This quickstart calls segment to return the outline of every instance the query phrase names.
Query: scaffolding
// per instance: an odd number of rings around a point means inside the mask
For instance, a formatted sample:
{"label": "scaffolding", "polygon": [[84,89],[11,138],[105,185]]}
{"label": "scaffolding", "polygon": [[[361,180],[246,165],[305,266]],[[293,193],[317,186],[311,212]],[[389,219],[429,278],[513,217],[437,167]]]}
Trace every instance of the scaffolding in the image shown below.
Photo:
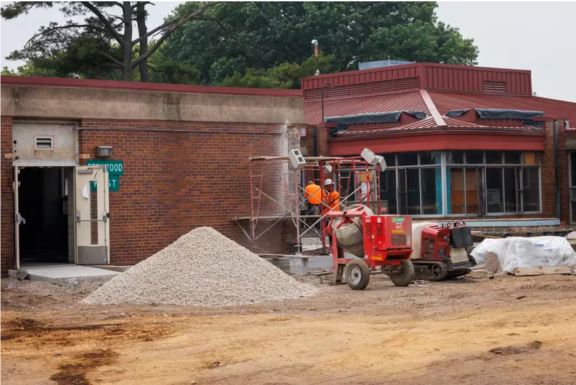
{"label": "scaffolding", "polygon": [[[280,223],[291,222],[295,229],[296,239],[296,253],[302,253],[302,239],[306,236],[319,238],[323,247],[329,249],[326,238],[326,226],[328,222],[327,213],[339,208],[341,210],[356,204],[362,204],[369,207],[376,213],[381,213],[380,198],[380,174],[376,167],[370,164],[361,157],[305,157],[306,163],[299,169],[293,168],[288,157],[249,157],[249,172],[250,204],[251,213],[249,217],[236,217],[235,221],[255,248],[259,239]],[[307,201],[305,186],[308,181],[313,181],[324,190],[324,181],[329,178],[333,180],[335,189],[340,195],[340,205],[331,209],[323,199],[321,206],[321,213],[317,215],[306,215]]]}

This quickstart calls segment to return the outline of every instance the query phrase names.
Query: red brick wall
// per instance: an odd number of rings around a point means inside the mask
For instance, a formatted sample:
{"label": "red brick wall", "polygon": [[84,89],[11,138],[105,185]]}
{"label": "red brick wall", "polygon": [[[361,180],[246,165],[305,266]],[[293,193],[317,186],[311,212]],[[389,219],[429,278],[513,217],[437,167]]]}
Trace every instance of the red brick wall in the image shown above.
{"label": "red brick wall", "polygon": [[1,233],[0,240],[1,266],[1,276],[6,278],[8,270],[14,266],[14,212],[13,191],[12,187],[13,179],[13,175],[12,160],[4,156],[12,152],[12,117],[1,117],[0,148],[0,167],[1,177],[0,181],[1,201],[1,216],[0,229]]}
{"label": "red brick wall", "polygon": [[[199,226],[211,226],[234,240],[247,246],[247,239],[232,218],[250,216],[250,202],[248,157],[252,155],[281,155],[284,150],[282,136],[271,132],[285,132],[286,128],[278,125],[257,125],[222,123],[198,123],[176,122],[82,120],[82,128],[107,128],[103,130],[93,129],[81,130],[79,137],[80,153],[95,157],[95,148],[99,145],[112,145],[114,149],[113,159],[124,160],[124,174],[119,179],[120,191],[110,191],[111,239],[111,264],[134,264],[162,249],[180,236]],[[259,240],[259,249],[268,252],[284,252],[282,223]],[[217,133],[213,131],[233,131],[239,133]],[[134,130],[135,128],[155,129],[153,131]],[[191,132],[176,132],[168,130],[185,130]],[[212,131],[208,133],[198,131]]]}

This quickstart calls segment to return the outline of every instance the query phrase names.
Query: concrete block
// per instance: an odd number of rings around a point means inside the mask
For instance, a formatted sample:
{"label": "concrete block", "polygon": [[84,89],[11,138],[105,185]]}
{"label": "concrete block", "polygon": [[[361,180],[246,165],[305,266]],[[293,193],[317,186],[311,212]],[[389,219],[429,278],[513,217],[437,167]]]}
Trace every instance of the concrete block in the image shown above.
{"label": "concrete block", "polygon": [[310,270],[308,266],[309,258],[302,256],[293,256],[295,257],[290,257],[290,273],[296,275],[304,275],[308,274]]}

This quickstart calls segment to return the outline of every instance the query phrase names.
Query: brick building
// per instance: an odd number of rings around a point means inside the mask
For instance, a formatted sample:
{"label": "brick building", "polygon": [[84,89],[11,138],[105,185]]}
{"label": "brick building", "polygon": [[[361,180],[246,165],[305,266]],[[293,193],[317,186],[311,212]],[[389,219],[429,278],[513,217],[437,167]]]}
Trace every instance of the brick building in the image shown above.
{"label": "brick building", "polygon": [[[17,242],[20,263],[47,262],[134,264],[158,251],[195,227],[211,226],[239,242],[246,244],[247,239],[232,218],[249,215],[250,199],[247,157],[255,155],[286,155],[289,150],[300,146],[300,130],[305,124],[300,91],[218,88],[63,79],[8,77],[2,76],[2,174],[1,187],[2,203],[1,244],[3,277],[16,263]],[[95,170],[82,170],[78,166],[109,162],[109,188],[104,196],[97,180],[86,180],[99,177]],[[286,233],[279,224],[260,245],[269,252],[282,252]],[[18,227],[19,234],[16,242],[13,186],[15,165],[18,170],[18,208],[23,221]],[[109,158],[97,156],[98,146],[113,146],[113,155]],[[93,203],[81,207],[84,201]]]}
{"label": "brick building", "polygon": [[389,168],[380,177],[381,199],[388,213],[410,214],[415,218],[432,218],[439,219],[462,218],[491,225],[512,226],[512,218],[519,227],[531,226],[560,225],[560,220],[566,223],[576,223],[576,205],[570,201],[569,189],[576,186],[576,177],[570,179],[569,150],[576,149],[576,134],[571,142],[571,127],[576,127],[576,104],[533,96],[530,71],[420,63],[304,78],[302,84],[305,99],[304,106],[307,123],[324,128],[327,138],[320,147],[324,154],[335,156],[358,155],[365,147],[385,156]]}
{"label": "brick building", "polygon": [[[530,71],[419,63],[303,78],[302,90],[243,89],[44,78],[2,76],[1,186],[1,241],[2,275],[20,262],[51,261],[82,263],[105,259],[105,263],[133,264],[146,258],[197,226],[211,226],[247,246],[249,241],[233,218],[250,216],[248,157],[254,155],[283,156],[306,140],[300,150],[309,155],[357,156],[365,147],[385,156],[389,169],[380,175],[380,195],[387,213],[411,214],[415,219],[446,220],[456,218],[502,228],[555,228],[576,223],[576,171],[576,129],[576,104],[532,96]],[[260,249],[267,252],[288,253],[292,224],[281,223],[259,240]],[[108,190],[97,172],[87,165],[108,163]],[[108,145],[114,149],[111,157],[104,156]],[[15,178],[19,181],[16,194],[13,189]],[[20,217],[15,214],[16,202]]]}

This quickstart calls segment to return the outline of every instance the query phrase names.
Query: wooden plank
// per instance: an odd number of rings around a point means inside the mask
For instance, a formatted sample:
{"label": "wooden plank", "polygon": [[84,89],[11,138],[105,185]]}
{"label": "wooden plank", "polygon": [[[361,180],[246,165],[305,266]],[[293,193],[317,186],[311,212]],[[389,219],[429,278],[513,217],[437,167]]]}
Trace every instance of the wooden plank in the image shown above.
{"label": "wooden plank", "polygon": [[563,265],[559,266],[552,266],[530,267],[518,267],[514,269],[515,276],[530,276],[539,275],[562,274],[571,274],[571,266],[567,265]]}

